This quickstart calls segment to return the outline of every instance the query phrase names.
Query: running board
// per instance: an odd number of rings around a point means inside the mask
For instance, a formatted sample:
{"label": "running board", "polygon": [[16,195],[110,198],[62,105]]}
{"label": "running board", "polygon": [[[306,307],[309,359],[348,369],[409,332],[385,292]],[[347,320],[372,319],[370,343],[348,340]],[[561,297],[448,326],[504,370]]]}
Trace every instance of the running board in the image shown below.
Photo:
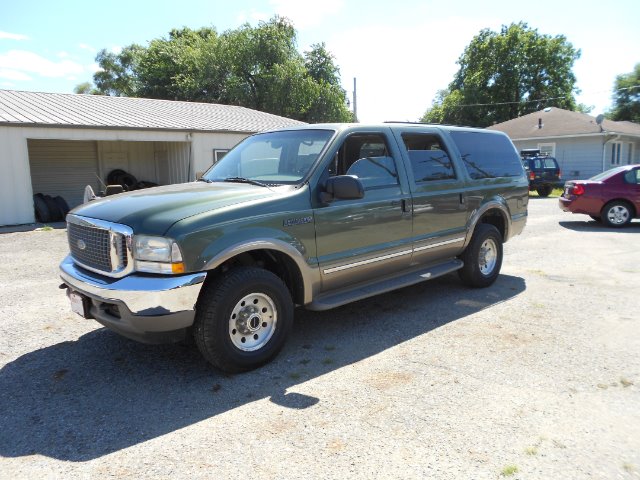
{"label": "running board", "polygon": [[353,302],[401,288],[409,286],[447,274],[460,269],[464,265],[462,261],[456,258],[448,261],[410,272],[411,273],[405,273],[373,283],[362,284],[349,288],[323,294],[319,296],[311,303],[305,306],[308,310],[321,311],[335,308]]}

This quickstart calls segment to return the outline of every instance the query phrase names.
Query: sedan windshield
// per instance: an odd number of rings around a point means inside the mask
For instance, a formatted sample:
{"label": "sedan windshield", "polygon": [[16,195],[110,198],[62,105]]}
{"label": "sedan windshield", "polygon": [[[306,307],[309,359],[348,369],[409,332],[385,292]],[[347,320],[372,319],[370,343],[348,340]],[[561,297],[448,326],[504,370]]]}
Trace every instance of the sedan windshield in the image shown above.
{"label": "sedan windshield", "polygon": [[243,141],[209,169],[201,179],[210,182],[229,182],[248,183],[256,185],[298,184],[306,175],[334,133],[332,130],[309,130],[305,129],[265,133],[252,136]]}

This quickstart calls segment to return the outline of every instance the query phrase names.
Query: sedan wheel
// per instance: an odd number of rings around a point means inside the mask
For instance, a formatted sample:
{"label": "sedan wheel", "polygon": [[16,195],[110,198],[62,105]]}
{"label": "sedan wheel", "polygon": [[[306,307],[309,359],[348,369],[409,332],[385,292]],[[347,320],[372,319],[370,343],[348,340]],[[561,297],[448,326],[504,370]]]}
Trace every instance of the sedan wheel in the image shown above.
{"label": "sedan wheel", "polygon": [[602,221],[606,226],[615,227],[621,227],[627,224],[631,221],[632,216],[630,207],[626,202],[614,201],[606,205],[603,210],[602,217]]}

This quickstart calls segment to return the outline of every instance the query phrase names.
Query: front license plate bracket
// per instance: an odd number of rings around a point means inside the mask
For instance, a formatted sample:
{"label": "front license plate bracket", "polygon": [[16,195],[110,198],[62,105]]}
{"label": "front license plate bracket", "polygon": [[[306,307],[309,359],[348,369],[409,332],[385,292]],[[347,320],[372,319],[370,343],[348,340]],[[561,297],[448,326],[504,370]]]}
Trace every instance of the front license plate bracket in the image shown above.
{"label": "front license plate bracket", "polygon": [[71,310],[82,317],[87,319],[92,318],[90,311],[90,299],[80,293],[68,290],[68,295],[71,305]]}

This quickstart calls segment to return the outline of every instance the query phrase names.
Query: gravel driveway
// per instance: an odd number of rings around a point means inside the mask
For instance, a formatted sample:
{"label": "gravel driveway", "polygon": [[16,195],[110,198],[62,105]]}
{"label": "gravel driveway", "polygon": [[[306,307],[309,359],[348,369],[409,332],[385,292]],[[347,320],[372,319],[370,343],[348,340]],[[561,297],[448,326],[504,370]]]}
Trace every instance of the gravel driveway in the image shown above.
{"label": "gravel driveway", "polygon": [[277,360],[261,369],[244,375],[226,376],[210,368],[191,347],[182,346],[147,346],[126,340],[70,312],[64,292],[58,289],[57,263],[66,253],[64,229],[0,234],[0,478],[380,478],[493,479],[501,477],[528,479],[640,479],[640,222],[622,230],[607,230],[584,216],[561,213],[555,199],[531,198],[529,223],[523,234],[506,244],[502,274],[494,286],[480,291],[464,288],[453,275],[323,313],[298,311],[292,336]]}

